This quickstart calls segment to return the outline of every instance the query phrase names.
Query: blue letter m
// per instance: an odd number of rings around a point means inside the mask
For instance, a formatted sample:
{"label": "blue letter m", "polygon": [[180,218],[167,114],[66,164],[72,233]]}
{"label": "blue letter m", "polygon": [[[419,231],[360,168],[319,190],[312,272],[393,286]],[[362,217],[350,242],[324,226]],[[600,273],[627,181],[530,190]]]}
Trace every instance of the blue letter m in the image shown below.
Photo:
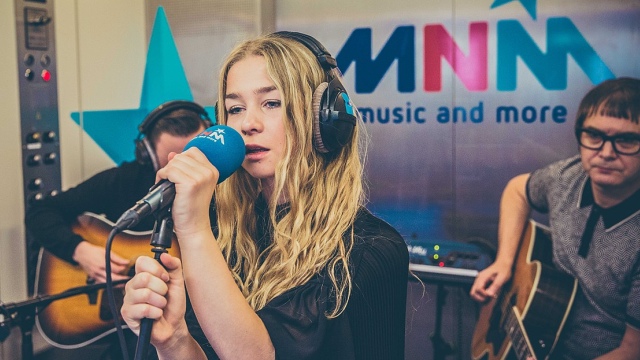
{"label": "blue letter m", "polygon": [[395,29],[391,36],[375,59],[372,58],[372,30],[368,28],[360,28],[354,30],[336,57],[337,65],[344,74],[352,62],[356,62],[355,85],[356,93],[372,93],[375,89],[393,62],[397,59],[397,88],[399,92],[413,92],[415,88],[415,55],[414,26],[403,26]]}
{"label": "blue letter m", "polygon": [[518,21],[514,20],[504,20],[498,21],[497,28],[498,37],[497,82],[498,91],[512,91],[516,89],[517,58],[519,55],[546,90],[564,90],[567,86],[567,62],[569,53],[594,85],[615,76],[585,39],[569,18],[560,17],[547,19],[547,54],[542,53]]}

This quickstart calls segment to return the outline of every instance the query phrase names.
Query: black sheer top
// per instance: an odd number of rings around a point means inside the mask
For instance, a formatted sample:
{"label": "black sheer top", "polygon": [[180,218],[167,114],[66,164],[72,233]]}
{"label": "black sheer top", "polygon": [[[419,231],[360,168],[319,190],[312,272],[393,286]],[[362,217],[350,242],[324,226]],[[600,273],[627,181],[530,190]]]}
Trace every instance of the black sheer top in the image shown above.
{"label": "black sheer top", "polygon": [[[332,283],[324,271],[314,276],[311,280],[276,297],[257,313],[266,326],[275,349],[277,359],[382,359],[387,360],[404,359],[404,336],[406,296],[409,260],[407,247],[403,239],[393,227],[362,208],[358,213],[354,224],[355,242],[351,255],[350,266],[353,283],[351,296],[344,312],[336,318],[328,319],[325,314],[332,310]],[[205,351],[209,359],[218,359],[200,327],[189,301],[186,317],[190,332]],[[266,207],[264,201],[256,206],[259,223],[268,226]],[[259,247],[264,248],[271,242],[270,230],[258,235]]]}

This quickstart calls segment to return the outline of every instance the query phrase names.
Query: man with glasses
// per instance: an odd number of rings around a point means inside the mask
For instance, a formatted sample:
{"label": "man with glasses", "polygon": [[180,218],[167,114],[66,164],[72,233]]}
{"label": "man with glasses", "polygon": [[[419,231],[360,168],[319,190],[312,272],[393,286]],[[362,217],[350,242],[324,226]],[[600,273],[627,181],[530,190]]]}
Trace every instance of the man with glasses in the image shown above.
{"label": "man with glasses", "polygon": [[491,266],[479,273],[471,290],[472,299],[483,302],[498,295],[502,287],[511,277],[520,238],[529,218],[531,209],[548,214],[553,244],[553,261],[557,268],[578,280],[578,290],[555,351],[554,359],[640,359],[640,79],[621,78],[606,81],[592,89],[582,100],[578,110],[575,130],[580,154],[527,174],[516,176],[505,186],[500,205],[499,234],[499,248],[496,260]]}

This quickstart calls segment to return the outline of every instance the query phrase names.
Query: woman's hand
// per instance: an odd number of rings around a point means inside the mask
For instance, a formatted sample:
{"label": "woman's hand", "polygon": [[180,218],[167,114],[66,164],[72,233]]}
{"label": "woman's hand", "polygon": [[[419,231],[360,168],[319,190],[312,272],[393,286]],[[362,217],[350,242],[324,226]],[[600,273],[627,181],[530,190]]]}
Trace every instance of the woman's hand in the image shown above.
{"label": "woman's hand", "polygon": [[169,163],[157,172],[157,179],[167,179],[175,184],[176,194],[172,207],[172,215],[175,231],[178,239],[188,239],[202,232],[211,232],[211,226],[209,216],[209,210],[211,202],[219,176],[219,172],[199,149],[191,148],[179,154],[173,153],[169,154]]}
{"label": "woman's hand", "polygon": [[139,334],[141,319],[146,318],[154,320],[151,336],[151,342],[159,350],[177,343],[189,335],[184,317],[186,309],[186,296],[180,259],[165,253],[161,255],[162,264],[150,257],[142,256],[136,260],[136,275],[125,285],[125,294],[121,313],[125,322],[134,333]]}

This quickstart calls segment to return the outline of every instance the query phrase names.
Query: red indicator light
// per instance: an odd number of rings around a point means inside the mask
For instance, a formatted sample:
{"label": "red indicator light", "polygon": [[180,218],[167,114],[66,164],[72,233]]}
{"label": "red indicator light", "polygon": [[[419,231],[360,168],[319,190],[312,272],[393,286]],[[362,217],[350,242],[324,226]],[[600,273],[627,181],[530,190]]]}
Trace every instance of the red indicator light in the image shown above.
{"label": "red indicator light", "polygon": [[445,265],[445,263],[441,261],[442,262],[440,262],[437,264],[441,267],[444,267]]}
{"label": "red indicator light", "polygon": [[51,73],[47,70],[42,70],[41,75],[42,79],[46,82],[50,81],[51,77]]}

